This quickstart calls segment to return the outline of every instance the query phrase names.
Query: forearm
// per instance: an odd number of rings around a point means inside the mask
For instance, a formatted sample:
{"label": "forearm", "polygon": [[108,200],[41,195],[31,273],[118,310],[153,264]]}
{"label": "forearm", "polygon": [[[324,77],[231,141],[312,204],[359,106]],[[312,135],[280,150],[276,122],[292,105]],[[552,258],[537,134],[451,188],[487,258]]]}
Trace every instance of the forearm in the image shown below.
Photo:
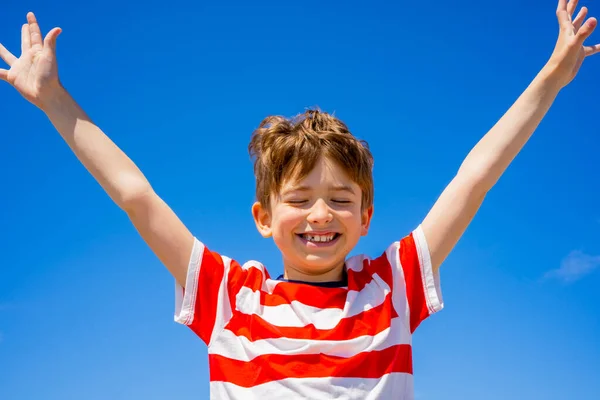
{"label": "forearm", "polygon": [[126,154],[115,145],[90,119],[82,109],[65,90],[61,89],[55,92],[49,100],[44,102],[43,110],[57,130],[83,165],[88,170],[117,205],[125,210],[137,199],[151,191],[151,186],[140,170]]}
{"label": "forearm", "polygon": [[555,83],[550,68],[546,67],[539,73],[524,92],[496,124],[477,144],[467,156],[460,168],[459,175],[467,177],[476,181],[476,185],[482,192],[486,192],[492,188],[510,164],[530,138],[537,127],[550,108],[560,90],[560,86]]}

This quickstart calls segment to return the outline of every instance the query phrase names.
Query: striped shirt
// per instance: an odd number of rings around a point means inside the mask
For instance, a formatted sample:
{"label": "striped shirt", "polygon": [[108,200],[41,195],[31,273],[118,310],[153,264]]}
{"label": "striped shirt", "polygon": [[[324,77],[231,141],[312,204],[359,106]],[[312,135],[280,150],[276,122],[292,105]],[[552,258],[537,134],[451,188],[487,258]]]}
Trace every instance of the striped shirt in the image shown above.
{"label": "striped shirt", "polygon": [[439,277],[433,273],[426,241],[420,226],[407,236],[389,246],[381,256],[373,259],[364,255],[354,256],[346,261],[347,284],[342,287],[330,287],[271,279],[262,263],[251,261],[242,264],[211,251],[196,239],[189,265],[185,290],[177,284],[175,321],[191,328],[208,346],[211,399],[286,399],[413,399],[412,334],[423,320],[443,307]]}

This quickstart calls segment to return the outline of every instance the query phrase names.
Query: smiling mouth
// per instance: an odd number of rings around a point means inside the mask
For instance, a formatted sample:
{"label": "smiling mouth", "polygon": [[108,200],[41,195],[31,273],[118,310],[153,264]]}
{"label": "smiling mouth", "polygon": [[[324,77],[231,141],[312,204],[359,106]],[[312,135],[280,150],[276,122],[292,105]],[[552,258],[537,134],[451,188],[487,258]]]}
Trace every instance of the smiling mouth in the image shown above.
{"label": "smiling mouth", "polygon": [[298,234],[296,235],[308,243],[317,244],[328,244],[333,242],[341,236],[341,233],[318,234],[302,233],[304,234]]}

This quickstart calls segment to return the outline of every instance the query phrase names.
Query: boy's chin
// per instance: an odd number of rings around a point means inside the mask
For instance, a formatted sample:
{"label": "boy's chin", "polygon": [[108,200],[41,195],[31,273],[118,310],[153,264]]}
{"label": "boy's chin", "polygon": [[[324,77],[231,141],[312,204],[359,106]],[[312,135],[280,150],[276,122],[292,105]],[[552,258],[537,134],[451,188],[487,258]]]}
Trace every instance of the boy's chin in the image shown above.
{"label": "boy's chin", "polygon": [[303,257],[302,265],[306,270],[310,270],[311,272],[324,271],[329,271],[335,268],[340,265],[343,265],[345,261],[345,254],[343,258],[338,255],[327,256],[312,254],[310,254]]}

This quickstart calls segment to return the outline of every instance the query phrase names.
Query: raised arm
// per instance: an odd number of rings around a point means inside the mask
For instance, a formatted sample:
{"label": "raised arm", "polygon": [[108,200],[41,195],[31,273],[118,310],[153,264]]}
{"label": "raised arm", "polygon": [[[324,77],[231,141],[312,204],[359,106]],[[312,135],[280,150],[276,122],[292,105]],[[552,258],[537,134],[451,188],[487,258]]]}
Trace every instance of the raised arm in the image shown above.
{"label": "raised arm", "polygon": [[193,245],[193,236],[175,214],[153,190],[146,178],[129,157],[114,144],[91,120],[61,85],[58,76],[55,47],[60,28],[52,28],[43,41],[39,26],[34,15],[30,12],[27,16],[28,23],[22,26],[22,54],[18,59],[0,44],[0,57],[10,66],[10,70],[0,69],[0,78],[14,86],[25,98],[45,112],[47,116],[77,157],[119,207],[125,211],[142,237],[181,285],[185,285],[188,264]]}
{"label": "raised arm", "polygon": [[429,246],[434,272],[438,269],[463,234],[482,203],[487,193],[495,184],[529,139],[549,109],[561,89],[574,78],[585,58],[600,51],[600,46],[583,46],[584,41],[591,35],[597,24],[596,19],[591,18],[586,21],[587,9],[583,7],[573,21],[572,17],[577,6],[577,0],[559,0],[557,15],[559,26],[559,36],[554,50],[548,62],[523,93],[506,113],[479,142],[466,157],[455,177],[442,193],[422,223],[423,231]]}

